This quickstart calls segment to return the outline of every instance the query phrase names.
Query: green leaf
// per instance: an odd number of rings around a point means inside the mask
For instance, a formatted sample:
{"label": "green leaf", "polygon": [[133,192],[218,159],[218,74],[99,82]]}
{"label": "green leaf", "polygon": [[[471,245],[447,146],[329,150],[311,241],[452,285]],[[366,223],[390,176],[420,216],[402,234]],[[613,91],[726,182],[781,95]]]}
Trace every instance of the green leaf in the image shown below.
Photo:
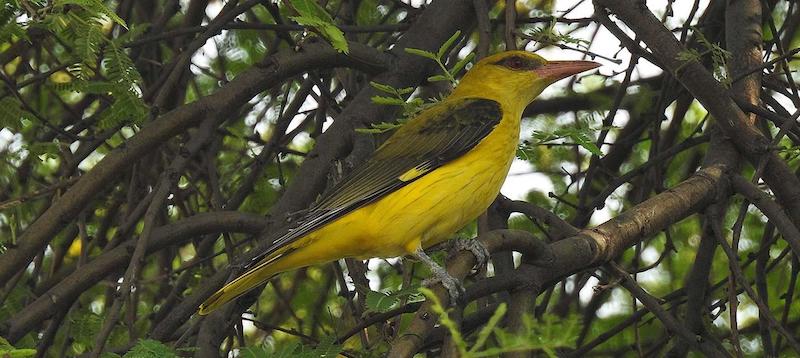
{"label": "green leaf", "polygon": [[49,159],[57,159],[59,151],[58,145],[52,142],[34,142],[26,145],[26,149],[29,151],[30,155],[34,157],[38,157],[42,161]]}
{"label": "green leaf", "polygon": [[553,45],[561,43],[568,43],[578,45],[576,46],[586,48],[589,43],[590,42],[583,39],[573,37],[568,34],[562,34],[555,30],[556,21],[551,21],[547,26],[539,27],[530,31],[525,35],[529,38],[543,44]]}
{"label": "green leaf", "polygon": [[291,0],[290,3],[299,16],[293,16],[289,18],[303,26],[314,30],[325,39],[338,51],[344,53],[349,53],[349,48],[343,32],[334,24],[333,19],[323,7],[313,0]]}
{"label": "green leaf", "polygon": [[127,26],[123,19],[119,17],[116,13],[112,11],[107,7],[99,0],[58,0],[54,3],[56,7],[62,8],[66,5],[76,5],[81,7],[90,12],[98,13],[103,15],[107,17],[114,22],[126,28],[127,30]]}
{"label": "green leaf", "polygon": [[151,27],[149,23],[141,23],[137,24],[131,24],[128,31],[116,38],[111,41],[118,46],[122,46],[122,45],[137,39],[147,31]]}
{"label": "green leaf", "polygon": [[81,36],[76,39],[73,53],[87,66],[92,65],[97,61],[98,54],[100,50],[100,45],[104,40],[104,36],[98,27],[92,26],[85,27],[84,36]]}
{"label": "green leaf", "polygon": [[30,42],[30,40],[24,28],[15,22],[10,22],[10,23],[0,26],[0,43],[4,42],[8,42],[12,41],[14,37]]}
{"label": "green leaf", "polygon": [[407,102],[408,105],[415,106],[421,106],[426,103],[423,102],[425,101],[420,98],[414,98]]}
{"label": "green leaf", "polygon": [[535,320],[528,315],[523,316],[523,329],[518,333],[509,333],[499,328],[494,328],[494,333],[498,346],[471,354],[470,357],[495,357],[507,352],[528,352],[534,350],[542,350],[548,357],[557,357],[555,348],[572,347],[579,331],[578,320],[576,316],[560,317],[550,314],[545,314],[542,320]]}
{"label": "green leaf", "polygon": [[683,61],[697,61],[701,56],[701,54],[695,49],[686,49],[688,50],[680,51],[676,57],[676,59]]}
{"label": "green leaf", "polygon": [[66,83],[61,83],[53,84],[53,88],[59,91],[72,92],[109,95],[116,91],[120,91],[120,86],[118,85],[107,82],[91,81],[78,81],[80,80]]}
{"label": "green leaf", "polygon": [[100,329],[102,323],[102,319],[99,315],[89,312],[84,314],[73,317],[70,321],[70,331],[74,342],[82,346],[77,351],[81,351],[87,347],[91,347],[93,345],[95,336]]}
{"label": "green leaf", "polygon": [[413,92],[416,89],[413,87],[406,87],[404,88],[396,89],[396,93],[399,95],[405,95]]}
{"label": "green leaf", "polygon": [[376,134],[384,133],[398,128],[403,124],[399,123],[379,122],[381,123],[376,123],[372,124],[370,128],[358,128],[354,130],[359,133]]}
{"label": "green leaf", "polygon": [[485,343],[499,322],[503,317],[507,311],[507,307],[506,303],[501,303],[497,308],[490,319],[484,326],[479,333],[476,341],[472,348],[469,351],[469,353],[474,353],[478,351]]}
{"label": "green leaf", "polygon": [[129,91],[142,82],[142,78],[129,56],[125,53],[123,49],[116,44],[112,42],[108,47],[107,55],[103,63],[106,70],[108,79],[121,84]]}
{"label": "green leaf", "polygon": [[431,59],[435,61],[439,60],[438,59],[437,55],[432,52],[424,50],[413,48],[406,48],[403,50],[407,53]]}
{"label": "green leaf", "polygon": [[99,124],[100,128],[111,128],[124,123],[140,124],[144,122],[149,112],[148,108],[139,96],[129,91],[121,91],[113,94],[114,103],[101,114]]}
{"label": "green leaf", "polygon": [[454,76],[458,75],[459,73],[466,65],[467,64],[474,59],[475,55],[474,53],[469,53],[465,58],[460,60],[450,69],[450,73]]}
{"label": "green leaf", "polygon": [[366,295],[365,301],[368,311],[377,312],[385,312],[389,310],[395,306],[399,302],[399,298],[390,294],[381,292],[373,291],[369,291]]}
{"label": "green leaf", "polygon": [[332,24],[327,24],[323,26],[318,28],[322,33],[323,36],[329,40],[331,44],[337,51],[345,54],[349,53],[349,46],[343,32],[339,28]]}
{"label": "green leaf", "polygon": [[304,355],[302,357],[315,358],[321,357],[330,358],[336,358],[341,351],[342,353],[342,346],[335,344],[336,338],[335,336],[326,336],[321,339],[316,348]]}
{"label": "green leaf", "polygon": [[406,104],[407,103],[403,100],[399,98],[395,98],[382,96],[373,96],[372,98],[371,96],[371,101],[376,104],[383,105],[395,105],[402,106]]}
{"label": "green leaf", "polygon": [[441,75],[434,75],[427,78],[428,83],[429,82],[444,81],[449,81],[449,79],[447,76]]}
{"label": "green leaf", "polygon": [[77,78],[82,80],[86,80],[92,77],[94,77],[95,73],[94,69],[89,65],[83,62],[79,62],[69,66],[66,69],[71,75]]}
{"label": "green leaf", "polygon": [[[297,342],[293,342],[286,345],[280,349],[277,349],[269,358],[291,358],[296,357],[297,352],[303,349],[301,344]],[[264,356],[252,356],[255,358],[266,357]]]}
{"label": "green leaf", "polygon": [[462,337],[459,327],[454,321],[449,318],[449,316],[442,305],[440,301],[433,291],[422,286],[419,290],[431,303],[431,309],[439,316],[439,320],[442,326],[444,326],[450,333],[451,337],[457,348],[461,357],[467,356],[466,344]]}
{"label": "green leaf", "polygon": [[37,352],[35,349],[6,349],[0,348],[0,357],[7,358],[23,358],[34,357]]}
{"label": "green leaf", "polygon": [[306,17],[315,18],[325,22],[332,23],[333,19],[323,7],[318,4],[316,0],[291,0],[290,2],[295,11],[301,16]]}
{"label": "green leaf", "polygon": [[158,358],[165,357],[163,358],[179,357],[174,350],[158,341],[150,339],[140,339],[134,347],[123,356],[123,358]]}
{"label": "green leaf", "polygon": [[378,23],[381,17],[381,13],[378,9],[379,4],[377,0],[362,0],[359,4],[356,13],[356,25],[373,25]]}
{"label": "green leaf", "polygon": [[569,135],[570,138],[577,144],[584,148],[593,154],[599,157],[603,156],[603,153],[586,133],[577,132]]}
{"label": "green leaf", "polygon": [[437,53],[437,58],[442,59],[450,48],[459,37],[462,31],[458,30],[447,40],[441,45]]}
{"label": "green leaf", "polygon": [[23,358],[32,357],[36,355],[36,349],[18,349],[13,346],[4,338],[0,336],[0,357],[5,358]]}
{"label": "green leaf", "polygon": [[307,16],[294,16],[289,18],[305,27],[311,28],[330,43],[337,51],[344,53],[348,53],[349,49],[347,41],[344,36],[344,33],[332,23],[318,18]]}
{"label": "green leaf", "polygon": [[[265,358],[269,357],[273,358],[286,357],[290,357],[290,355],[284,354],[279,352],[275,352],[271,354],[267,347],[259,346],[249,346],[240,348],[237,356],[241,358]],[[287,352],[291,355],[298,345],[295,341],[293,345],[287,345],[283,346],[281,350],[286,350],[286,348],[290,346],[291,351]]]}
{"label": "green leaf", "polygon": [[325,336],[313,347],[305,346],[295,342],[287,343],[273,351],[264,346],[260,347],[246,347],[239,350],[239,357],[246,358],[318,358],[322,357],[331,358],[336,358],[342,351],[342,345],[335,344],[336,336]]}
{"label": "green leaf", "polygon": [[32,118],[31,114],[23,109],[20,101],[15,98],[10,96],[6,96],[0,99],[0,128],[9,128],[17,131],[22,128],[22,120],[26,118]]}
{"label": "green leaf", "polygon": [[392,94],[399,94],[398,90],[393,87],[389,85],[383,84],[376,82],[370,81],[369,84],[374,88],[380,91]]}

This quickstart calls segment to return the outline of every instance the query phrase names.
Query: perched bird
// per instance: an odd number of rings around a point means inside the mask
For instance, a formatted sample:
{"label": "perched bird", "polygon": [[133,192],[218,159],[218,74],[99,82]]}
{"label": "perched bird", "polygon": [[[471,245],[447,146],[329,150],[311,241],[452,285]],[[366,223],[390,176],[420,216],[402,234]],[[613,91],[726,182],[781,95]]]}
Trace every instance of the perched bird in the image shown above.
{"label": "perched bird", "polygon": [[600,66],[592,61],[548,61],[537,55],[522,51],[507,51],[484,58],[472,67],[448,97],[424,110],[408,121],[380,146],[369,159],[336,184],[256,257],[242,275],[227,284],[206,300],[200,307],[199,314],[205,315],[281,272],[348,257],[362,258],[393,257],[411,254],[430,266],[433,272],[449,290],[456,281],[424,253],[423,249],[443,241],[485,211],[497,195],[504,181],[517,150],[522,112],[547,86],[558,80]]}

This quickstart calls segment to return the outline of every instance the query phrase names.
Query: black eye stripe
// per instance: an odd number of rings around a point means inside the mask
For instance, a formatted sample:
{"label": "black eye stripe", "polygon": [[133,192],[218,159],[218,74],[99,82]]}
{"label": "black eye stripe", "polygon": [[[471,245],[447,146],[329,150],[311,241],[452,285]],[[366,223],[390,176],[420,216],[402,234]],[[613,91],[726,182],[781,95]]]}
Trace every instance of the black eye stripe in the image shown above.
{"label": "black eye stripe", "polygon": [[532,70],[538,68],[542,64],[535,60],[528,58],[520,56],[512,56],[500,60],[494,63],[496,64],[513,70]]}

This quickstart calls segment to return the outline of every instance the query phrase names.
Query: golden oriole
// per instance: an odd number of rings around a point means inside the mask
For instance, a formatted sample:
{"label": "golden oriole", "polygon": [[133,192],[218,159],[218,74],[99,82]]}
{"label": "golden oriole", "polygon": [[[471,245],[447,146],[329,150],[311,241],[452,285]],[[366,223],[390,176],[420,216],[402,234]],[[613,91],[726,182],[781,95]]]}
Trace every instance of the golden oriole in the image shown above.
{"label": "golden oriole", "polygon": [[508,51],[484,58],[472,67],[448,97],[421,112],[402,126],[376,150],[370,158],[335,185],[255,258],[243,274],[227,284],[206,300],[200,307],[199,314],[204,315],[282,272],[347,257],[363,258],[390,257],[412,254],[429,265],[436,276],[447,275],[445,271],[423,253],[423,248],[439,243],[485,211],[499,192],[514,157],[518,143],[522,111],[548,86],[557,80],[600,66],[592,61],[548,61],[537,55],[522,51]]}

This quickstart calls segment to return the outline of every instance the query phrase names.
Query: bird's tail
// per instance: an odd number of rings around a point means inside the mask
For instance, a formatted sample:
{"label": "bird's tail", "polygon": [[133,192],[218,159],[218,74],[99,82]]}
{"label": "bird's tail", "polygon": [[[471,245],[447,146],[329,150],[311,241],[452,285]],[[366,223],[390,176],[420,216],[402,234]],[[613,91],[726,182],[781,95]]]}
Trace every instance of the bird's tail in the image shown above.
{"label": "bird's tail", "polygon": [[270,267],[277,257],[274,257],[268,260],[264,260],[260,263],[224,286],[213,294],[200,305],[198,313],[201,315],[207,315],[221,306],[247,292],[272,278],[278,273]]}

